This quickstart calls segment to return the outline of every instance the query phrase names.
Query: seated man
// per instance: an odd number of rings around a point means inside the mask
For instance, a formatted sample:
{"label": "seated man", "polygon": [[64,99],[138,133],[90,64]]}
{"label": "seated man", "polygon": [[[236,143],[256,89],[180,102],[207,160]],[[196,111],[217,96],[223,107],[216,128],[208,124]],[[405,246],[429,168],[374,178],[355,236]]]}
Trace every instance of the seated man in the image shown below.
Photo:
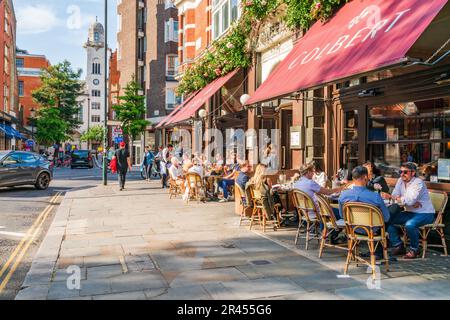
{"label": "seated man", "polygon": [[[368,190],[367,186],[369,179],[369,174],[367,168],[361,166],[355,167],[352,172],[352,175],[354,186],[352,189],[348,189],[342,192],[339,201],[339,210],[342,217],[344,218],[343,205],[348,202],[358,202],[370,204],[380,208],[381,212],[382,212],[385,224],[387,224],[390,219],[390,213],[379,193]],[[383,250],[382,246],[377,246],[376,255],[378,259],[383,259]],[[362,229],[362,234],[367,234]],[[361,256],[367,256],[366,254]]]}
{"label": "seated man", "polygon": [[[405,207],[405,211],[393,211],[391,220],[388,226],[388,231],[391,244],[394,248],[391,255],[401,255],[406,253],[405,246],[401,239],[398,225],[404,225],[410,240],[410,251],[403,257],[406,259],[414,259],[418,257],[419,245],[419,227],[433,223],[435,211],[429,195],[428,189],[422,179],[416,177],[417,168],[414,163],[406,163],[401,166],[400,172],[401,176],[396,185],[392,195],[383,194],[384,199],[392,199]],[[394,207],[399,208],[399,206]]]}
{"label": "seated man", "polygon": [[[317,208],[319,208],[317,200],[314,194],[331,195],[340,192],[344,187],[340,187],[335,189],[329,189],[321,187],[318,183],[313,180],[314,174],[315,174],[313,162],[308,164],[304,165],[300,168],[300,178],[294,185],[294,189],[302,191],[309,195],[314,201]],[[334,212],[337,220],[341,219],[338,211],[337,210]]]}
{"label": "seated man", "polygon": [[170,177],[178,186],[182,187],[184,186],[183,171],[182,167],[179,160],[177,158],[173,157],[171,160],[171,162],[172,166],[169,169],[169,173]]}
{"label": "seated man", "polygon": [[375,192],[371,191],[367,188],[367,182],[369,181],[368,174],[368,170],[362,166],[357,166],[352,172],[354,187],[343,191],[339,199],[339,208],[340,214],[343,218],[343,205],[348,202],[356,202],[367,203],[375,206],[381,209],[384,219],[386,224],[390,219],[390,213],[383,200],[379,194]]}
{"label": "seated man", "polygon": [[222,203],[224,202],[228,202],[230,197],[229,196],[228,187],[233,186],[234,186],[236,177],[239,174],[240,168],[239,164],[237,162],[237,158],[236,154],[232,154],[232,157],[231,164],[226,166],[225,169],[225,174],[223,178],[219,180],[219,186],[222,188],[223,192],[223,199],[219,201]]}
{"label": "seated man", "polygon": [[245,191],[246,187],[246,185],[250,179],[250,178],[248,174],[251,170],[252,168],[248,160],[247,160],[243,162],[241,166],[241,169],[237,178],[236,179],[236,183],[240,186],[243,191]]}

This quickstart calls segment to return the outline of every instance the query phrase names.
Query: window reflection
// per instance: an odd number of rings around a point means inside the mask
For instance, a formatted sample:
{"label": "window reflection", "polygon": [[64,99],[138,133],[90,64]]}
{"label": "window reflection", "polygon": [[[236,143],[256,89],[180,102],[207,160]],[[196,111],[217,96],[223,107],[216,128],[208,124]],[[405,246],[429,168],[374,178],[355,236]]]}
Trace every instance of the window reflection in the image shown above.
{"label": "window reflection", "polygon": [[438,176],[438,159],[450,159],[450,115],[449,98],[442,98],[430,100],[404,103],[388,106],[373,107],[369,109],[369,130],[368,134],[369,152],[369,158],[375,162],[385,176],[395,178],[399,177],[398,171],[402,162],[416,162],[420,168],[419,173],[422,178],[428,181],[432,180],[432,176]]}

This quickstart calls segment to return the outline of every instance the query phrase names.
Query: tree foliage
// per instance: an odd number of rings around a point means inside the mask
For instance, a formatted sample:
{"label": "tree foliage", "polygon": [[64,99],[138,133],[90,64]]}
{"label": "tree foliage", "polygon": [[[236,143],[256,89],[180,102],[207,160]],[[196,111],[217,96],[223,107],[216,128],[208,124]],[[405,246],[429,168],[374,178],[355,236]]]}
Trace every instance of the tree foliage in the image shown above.
{"label": "tree foliage", "polygon": [[101,142],[104,140],[105,134],[104,127],[100,126],[96,126],[92,127],[80,137],[80,141],[83,142],[95,141],[96,142]]}
{"label": "tree foliage", "polygon": [[213,42],[209,50],[194,63],[188,66],[183,72],[182,78],[177,89],[178,95],[187,95],[203,88],[214,80],[238,68],[248,68],[252,63],[258,42],[261,28],[265,23],[275,17],[283,19],[290,28],[295,30],[300,28],[307,29],[317,20],[325,20],[331,17],[337,9],[350,0],[242,0],[242,13],[240,19],[234,22],[226,34]]}
{"label": "tree foliage", "polygon": [[145,96],[139,94],[140,86],[134,79],[128,83],[126,87],[124,96],[119,97],[119,104],[112,107],[116,112],[116,116],[118,121],[122,122],[122,126],[123,132],[133,138],[134,138],[143,133],[150,122],[145,119],[146,110],[145,105]]}
{"label": "tree foliage", "polygon": [[74,130],[78,128],[81,123],[78,119],[79,107],[77,100],[83,89],[83,85],[79,80],[82,70],[74,71],[69,61],[62,61],[64,62],[48,67],[50,68],[44,70],[41,76],[42,86],[32,93],[33,100],[39,104],[41,108],[58,108],[60,119],[66,123],[64,134],[68,135],[72,134]]}
{"label": "tree foliage", "polygon": [[61,117],[61,111],[56,108],[44,108],[38,111],[38,117],[36,120],[37,131],[36,135],[36,139],[38,143],[45,146],[49,146],[55,143],[58,143],[66,140],[67,124]]}

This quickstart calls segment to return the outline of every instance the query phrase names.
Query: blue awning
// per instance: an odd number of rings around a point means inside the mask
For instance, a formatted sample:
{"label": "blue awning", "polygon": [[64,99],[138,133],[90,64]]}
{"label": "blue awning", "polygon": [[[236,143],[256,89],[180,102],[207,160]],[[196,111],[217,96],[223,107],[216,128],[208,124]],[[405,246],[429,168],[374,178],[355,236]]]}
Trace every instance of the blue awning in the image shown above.
{"label": "blue awning", "polygon": [[10,126],[4,124],[0,124],[0,130],[4,132],[8,138],[24,139],[24,138],[20,132]]}

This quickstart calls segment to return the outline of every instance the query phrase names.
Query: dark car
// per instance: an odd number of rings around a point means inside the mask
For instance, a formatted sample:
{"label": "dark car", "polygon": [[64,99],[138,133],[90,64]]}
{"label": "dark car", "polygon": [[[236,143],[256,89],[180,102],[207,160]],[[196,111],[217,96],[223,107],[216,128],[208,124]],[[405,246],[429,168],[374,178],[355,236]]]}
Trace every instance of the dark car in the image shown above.
{"label": "dark car", "polygon": [[35,153],[18,151],[0,151],[0,187],[9,187],[25,185],[33,185],[40,190],[44,190],[48,188],[53,177],[53,168],[51,163],[43,157]]}
{"label": "dark car", "polygon": [[79,167],[87,167],[91,169],[94,167],[94,164],[92,155],[90,151],[86,150],[77,150],[72,153],[71,160],[71,169],[73,169]]}

